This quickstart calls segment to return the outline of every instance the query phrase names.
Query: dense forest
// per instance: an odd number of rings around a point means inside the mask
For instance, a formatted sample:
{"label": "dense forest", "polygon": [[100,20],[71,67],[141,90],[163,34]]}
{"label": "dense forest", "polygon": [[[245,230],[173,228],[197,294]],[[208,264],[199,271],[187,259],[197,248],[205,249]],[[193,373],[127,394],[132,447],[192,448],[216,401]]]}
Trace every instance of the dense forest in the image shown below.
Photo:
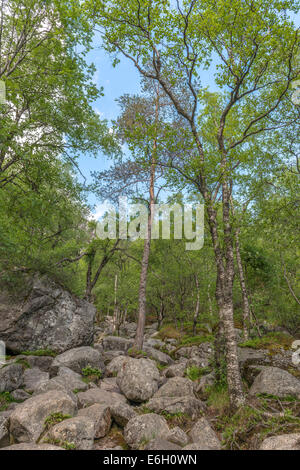
{"label": "dense forest", "polygon": [[[222,432],[226,448],[247,448],[245,433],[268,428],[267,437],[292,433],[300,441],[300,361],[295,358],[283,367],[298,382],[296,394],[262,393],[262,402],[250,402],[248,395],[249,385],[240,364],[239,350],[267,351],[272,356],[281,352],[292,354],[292,347],[300,337],[300,103],[299,96],[300,72],[299,5],[298,1],[166,0],[3,0],[0,5],[0,318],[4,326],[6,299],[19,300],[29,279],[46,278],[78,299],[95,306],[95,340],[105,342],[105,335],[123,337],[126,325],[135,324],[129,356],[142,362],[147,351],[149,329],[155,324],[156,349],[176,360],[182,348],[200,348],[209,344],[213,351],[209,364],[190,363],[183,375],[201,386],[201,399],[207,402],[217,432]],[[113,120],[103,119],[93,104],[105,94],[105,88],[96,85],[95,74],[99,72],[103,85],[106,78],[89,59],[100,47],[117,71],[121,60],[138,71],[140,93],[131,94],[126,91],[117,100],[119,115]],[[188,220],[180,216],[180,234],[176,233],[175,207],[204,207],[204,240],[199,249],[188,249]],[[122,237],[119,201],[123,197],[131,204],[142,204],[147,209],[146,226],[136,221],[133,236]],[[114,206],[117,222],[114,236],[99,237],[99,222],[96,218],[94,202]],[[6,402],[11,391],[0,385],[0,411],[7,413]],[[158,228],[169,222],[170,229],[153,237],[154,219],[159,216]],[[23,351],[7,346],[7,361],[13,361]],[[95,168],[86,180],[81,167],[83,160]],[[204,394],[202,379],[213,372],[213,378]],[[212,86],[206,86],[201,78],[210,73]],[[125,228],[137,217],[136,213],[126,219]],[[100,220],[109,220],[109,210],[102,212]],[[173,412],[172,420],[178,425],[181,416]],[[169,364],[158,363],[161,375]],[[190,223],[195,229],[196,215],[194,210]],[[156,215],[155,208],[159,203],[163,210]],[[131,449],[137,446],[125,439]]]}

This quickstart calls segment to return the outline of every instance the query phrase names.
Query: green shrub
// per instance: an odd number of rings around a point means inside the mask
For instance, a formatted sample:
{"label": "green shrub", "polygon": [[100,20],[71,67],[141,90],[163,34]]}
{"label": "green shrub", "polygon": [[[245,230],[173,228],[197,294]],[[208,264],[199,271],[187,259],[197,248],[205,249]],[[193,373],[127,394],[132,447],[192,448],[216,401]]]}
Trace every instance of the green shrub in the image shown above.
{"label": "green shrub", "polygon": [[207,368],[199,368],[196,366],[192,366],[187,368],[185,374],[190,380],[195,381],[197,380],[204,375],[210,373],[210,368],[206,367]]}
{"label": "green shrub", "polygon": [[47,349],[40,349],[42,350],[29,351],[25,351],[21,353],[22,355],[33,356],[47,356],[56,357],[57,353],[54,352],[54,351]]}

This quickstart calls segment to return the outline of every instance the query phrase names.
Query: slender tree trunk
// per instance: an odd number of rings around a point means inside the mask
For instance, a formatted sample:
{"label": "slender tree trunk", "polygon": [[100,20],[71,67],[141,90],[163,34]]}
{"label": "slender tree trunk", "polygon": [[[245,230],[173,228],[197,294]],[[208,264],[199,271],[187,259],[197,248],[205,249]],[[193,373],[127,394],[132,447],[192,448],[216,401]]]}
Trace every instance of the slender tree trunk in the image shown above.
{"label": "slender tree trunk", "polygon": [[160,310],[159,308],[157,317],[158,323],[158,331],[161,327],[164,319],[164,305],[162,300],[161,299]]}
{"label": "slender tree trunk", "polygon": [[[150,207],[148,221],[147,238],[145,239],[140,278],[139,295],[139,309],[138,314],[137,329],[135,338],[134,347],[137,350],[142,350],[143,346],[145,325],[146,321],[146,293],[147,279],[149,260],[151,241],[152,224],[154,216],[154,210],[155,198],[154,189],[155,175],[157,151],[157,140],[155,136],[154,140],[150,174],[150,185],[149,189],[150,201]],[[155,108],[155,121],[158,122],[159,102],[159,91],[157,85]]]}
{"label": "slender tree trunk", "polygon": [[199,315],[200,307],[200,299],[199,282],[198,277],[199,276],[195,275],[195,280],[197,292],[197,297],[195,311],[193,321],[193,336],[196,336],[196,331],[197,323]]}
{"label": "slender tree trunk", "polygon": [[[235,232],[235,247],[237,263],[238,271],[239,275],[240,285],[242,295],[243,313],[243,331],[244,339],[247,340],[249,339],[249,330],[251,322],[251,313],[250,306],[247,289],[245,276],[241,257],[239,235],[240,237],[240,229],[238,226]],[[232,212],[234,216],[235,211],[234,210],[234,206],[232,198],[231,199]]]}
{"label": "slender tree trunk", "polygon": [[224,236],[224,260],[222,251],[219,244],[219,240],[217,228],[217,215],[215,210],[212,206],[208,204],[207,209],[209,226],[212,238],[217,270],[216,297],[219,313],[220,322],[216,342],[216,361],[217,367],[222,365],[222,347],[225,343],[225,348],[227,375],[227,381],[231,405],[234,410],[244,404],[245,402],[238,360],[237,344],[234,325],[233,306],[234,258],[232,228],[230,221],[230,191],[226,179],[222,185],[222,197]]}
{"label": "slender tree trunk", "polygon": [[248,295],[242,262],[240,251],[239,236],[240,229],[237,229],[235,235],[236,247],[236,251],[237,265],[239,274],[240,284],[242,294],[243,310],[243,331],[244,339],[247,340],[249,339],[249,331],[251,320],[251,313]]}
{"label": "slender tree trunk", "polygon": [[118,277],[117,273],[115,276],[114,291],[114,304],[113,323],[113,332],[115,332],[117,328],[118,322],[118,312],[117,295]]}
{"label": "slender tree trunk", "polygon": [[209,282],[207,289],[207,293],[209,309],[210,317],[213,318],[213,312],[212,301],[210,293],[210,284]]}

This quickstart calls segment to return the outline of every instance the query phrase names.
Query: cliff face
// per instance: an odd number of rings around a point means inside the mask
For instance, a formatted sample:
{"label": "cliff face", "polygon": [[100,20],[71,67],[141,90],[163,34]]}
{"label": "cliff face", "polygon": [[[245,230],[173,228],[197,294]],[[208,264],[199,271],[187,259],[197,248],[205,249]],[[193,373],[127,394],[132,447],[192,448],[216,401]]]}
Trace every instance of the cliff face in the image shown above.
{"label": "cliff face", "polygon": [[26,287],[24,297],[17,299],[2,293],[0,297],[0,339],[6,343],[7,351],[14,353],[31,350],[48,349],[60,353],[72,348],[92,344],[94,331],[94,320],[96,311],[93,305],[74,296],[59,285],[45,277],[34,277]]}

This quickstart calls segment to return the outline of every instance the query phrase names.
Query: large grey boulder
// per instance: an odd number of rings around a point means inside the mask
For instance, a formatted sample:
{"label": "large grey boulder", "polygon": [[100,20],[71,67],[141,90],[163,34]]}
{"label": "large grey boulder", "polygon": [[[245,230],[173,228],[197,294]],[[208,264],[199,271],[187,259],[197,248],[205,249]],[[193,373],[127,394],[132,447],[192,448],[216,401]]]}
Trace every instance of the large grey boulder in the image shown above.
{"label": "large grey boulder", "polygon": [[31,369],[27,369],[24,371],[23,380],[23,385],[25,389],[28,393],[32,393],[34,392],[49,380],[49,374],[48,372],[44,372],[39,369],[35,367]]}
{"label": "large grey boulder", "polygon": [[104,374],[105,368],[100,352],[91,347],[87,346],[77,348],[71,349],[57,356],[53,362],[50,371],[52,376],[57,375],[58,371],[60,367],[66,367],[72,370],[77,373],[81,374],[83,369],[89,366],[92,368],[97,369]]}
{"label": "large grey boulder", "polygon": [[23,378],[23,367],[19,364],[12,364],[4,366],[0,369],[0,392],[10,392],[19,388],[22,386]]}
{"label": "large grey boulder", "polygon": [[11,451],[25,451],[23,450],[30,451],[51,451],[51,450],[55,451],[59,450],[65,450],[62,448],[54,445],[48,444],[22,443],[18,444],[15,444],[4,448],[0,450]]}
{"label": "large grey boulder", "polygon": [[300,450],[300,433],[295,433],[291,434],[287,434],[270,437],[266,438],[262,443],[259,450]]}
{"label": "large grey boulder", "polygon": [[239,364],[241,368],[242,369],[247,366],[255,364],[257,365],[260,364],[262,365],[267,363],[265,362],[268,361],[267,355],[267,351],[263,350],[257,350],[250,348],[244,348],[238,347],[238,356]]}
{"label": "large grey boulder", "polygon": [[35,389],[35,394],[43,393],[47,391],[54,390],[60,390],[68,392],[72,395],[75,393],[86,391],[89,387],[88,383],[84,382],[82,376],[79,374],[66,367],[60,367],[58,370],[58,375],[47,381],[43,383]]}
{"label": "large grey boulder", "polygon": [[121,402],[126,403],[126,398],[122,395],[118,393],[110,392],[100,389],[96,387],[91,389],[84,392],[81,392],[77,394],[78,399],[79,407],[82,408],[90,406],[96,404],[100,404],[105,405],[109,407],[114,404]]}
{"label": "large grey boulder", "polygon": [[26,355],[19,355],[14,359],[18,360],[23,361],[28,364],[31,368],[37,368],[44,372],[49,372],[52,363],[54,358],[52,356]]}
{"label": "large grey boulder", "polygon": [[127,350],[133,346],[133,341],[127,339],[122,337],[114,336],[105,336],[102,340],[102,345],[104,350],[107,351],[122,351],[126,352]]}
{"label": "large grey boulder", "polygon": [[113,419],[120,427],[124,428],[131,419],[137,415],[137,414],[133,407],[125,403],[121,402],[117,402],[110,406],[111,415]]}
{"label": "large grey boulder", "polygon": [[168,438],[169,441],[173,443],[182,447],[186,446],[189,442],[189,438],[187,434],[180,428],[177,426],[170,430],[170,435]]}
{"label": "large grey boulder", "polygon": [[145,445],[144,450],[182,450],[180,446],[172,442],[160,437],[152,440],[148,443]]}
{"label": "large grey boulder", "polygon": [[7,446],[8,446],[10,441],[9,436],[9,419],[4,417],[0,416],[0,448]]}
{"label": "large grey boulder", "polygon": [[118,374],[117,379],[117,384],[122,392],[128,400],[139,403],[146,401],[153,396],[153,395],[158,389],[158,382],[160,378],[160,375],[155,363],[153,361],[146,359],[134,359],[128,357]]}
{"label": "large grey boulder", "polygon": [[36,442],[43,432],[46,418],[53,413],[60,413],[72,416],[76,413],[76,406],[74,402],[67,393],[60,391],[51,391],[33,397],[27,400],[23,403],[17,406],[10,416],[10,431],[15,441],[20,443],[25,442]]}
{"label": "large grey boulder", "polygon": [[101,380],[99,384],[99,388],[102,390],[118,393],[121,393],[116,381],[116,377],[107,377],[102,380]]}
{"label": "large grey boulder", "polygon": [[26,391],[22,389],[18,389],[12,392],[11,393],[12,398],[17,402],[22,402],[26,400],[31,397],[31,394],[26,392]]}
{"label": "large grey boulder", "polygon": [[188,416],[193,419],[197,418],[205,408],[205,406],[201,401],[196,399],[194,393],[194,384],[189,378],[173,377],[166,382],[154,395],[146,405],[149,409],[158,413],[165,412],[172,414],[181,413]]}
{"label": "large grey boulder", "polygon": [[106,436],[110,429],[112,420],[111,419],[111,414],[109,406],[99,404],[95,404],[91,406],[80,410],[79,409],[78,416],[86,416],[90,418],[94,422],[95,434],[95,438],[98,439]]}
{"label": "large grey boulder", "polygon": [[285,397],[292,396],[300,399],[300,380],[295,377],[287,371],[274,367],[265,367],[259,374],[255,379],[250,389],[249,394],[253,396],[257,394],[267,394],[276,396],[281,397]]}
{"label": "large grey boulder", "polygon": [[67,419],[53,426],[47,433],[43,439],[43,441],[53,441],[59,445],[63,445],[65,443],[73,445],[75,450],[92,450],[94,442],[95,435],[95,431],[94,420],[87,416],[77,416],[71,419]]}
{"label": "large grey boulder", "polygon": [[167,439],[170,432],[168,427],[167,422],[163,417],[153,413],[137,416],[131,419],[127,424],[124,430],[124,436],[125,440],[129,446],[133,449],[138,449],[154,439],[160,438]]}
{"label": "large grey boulder", "polygon": [[122,355],[116,357],[109,362],[106,367],[106,376],[108,377],[112,377],[117,376],[117,375],[120,371],[123,365],[128,359],[126,356]]}
{"label": "large grey boulder", "polygon": [[166,343],[158,339],[154,338],[149,338],[144,342],[144,346],[150,347],[153,348],[161,348],[166,347]]}
{"label": "large grey boulder", "polygon": [[154,397],[148,401],[146,406],[152,411],[159,413],[164,412],[170,414],[176,414],[180,413],[187,416],[193,420],[199,417],[206,408],[205,404],[199,400],[191,396],[183,396],[181,397]]}
{"label": "large grey boulder", "polygon": [[195,384],[194,389],[196,393],[204,394],[206,391],[208,387],[212,386],[215,382],[216,377],[214,371],[201,377],[197,383]]}
{"label": "large grey boulder", "polygon": [[164,353],[161,351],[152,347],[146,346],[142,348],[149,358],[153,359],[158,362],[162,365],[165,366],[170,365],[174,363],[174,361],[168,354]]}
{"label": "large grey boulder", "polygon": [[181,377],[173,377],[168,380],[155,394],[153,398],[164,397],[176,397],[189,396],[194,397],[194,383],[190,379]]}
{"label": "large grey boulder", "polygon": [[216,434],[206,419],[202,416],[195,424],[189,433],[189,435],[193,442],[202,447],[207,447],[214,450],[221,450],[221,444]]}
{"label": "large grey boulder", "polygon": [[204,445],[200,443],[191,443],[193,444],[189,444],[182,449],[186,451],[190,451],[197,450],[195,451],[202,450],[215,450],[210,447],[206,445]]}
{"label": "large grey boulder", "polygon": [[185,359],[185,361],[174,364],[168,367],[163,371],[163,375],[168,378],[177,377],[184,377],[187,366],[187,362]]}
{"label": "large grey boulder", "polygon": [[7,350],[16,353],[45,349],[49,349],[59,353],[75,347],[91,344],[93,340],[94,322],[96,310],[94,306],[89,303],[74,296],[66,290],[46,277],[34,277],[26,286],[23,298],[15,301],[1,297],[0,313],[3,318],[0,323],[0,339],[6,343]]}
{"label": "large grey boulder", "polygon": [[88,384],[84,382],[81,375],[76,372],[75,372],[67,367],[60,367],[58,370],[58,374],[56,378],[56,379],[60,379],[64,383],[67,390],[74,391],[74,390],[79,391],[86,391],[88,388]]}

